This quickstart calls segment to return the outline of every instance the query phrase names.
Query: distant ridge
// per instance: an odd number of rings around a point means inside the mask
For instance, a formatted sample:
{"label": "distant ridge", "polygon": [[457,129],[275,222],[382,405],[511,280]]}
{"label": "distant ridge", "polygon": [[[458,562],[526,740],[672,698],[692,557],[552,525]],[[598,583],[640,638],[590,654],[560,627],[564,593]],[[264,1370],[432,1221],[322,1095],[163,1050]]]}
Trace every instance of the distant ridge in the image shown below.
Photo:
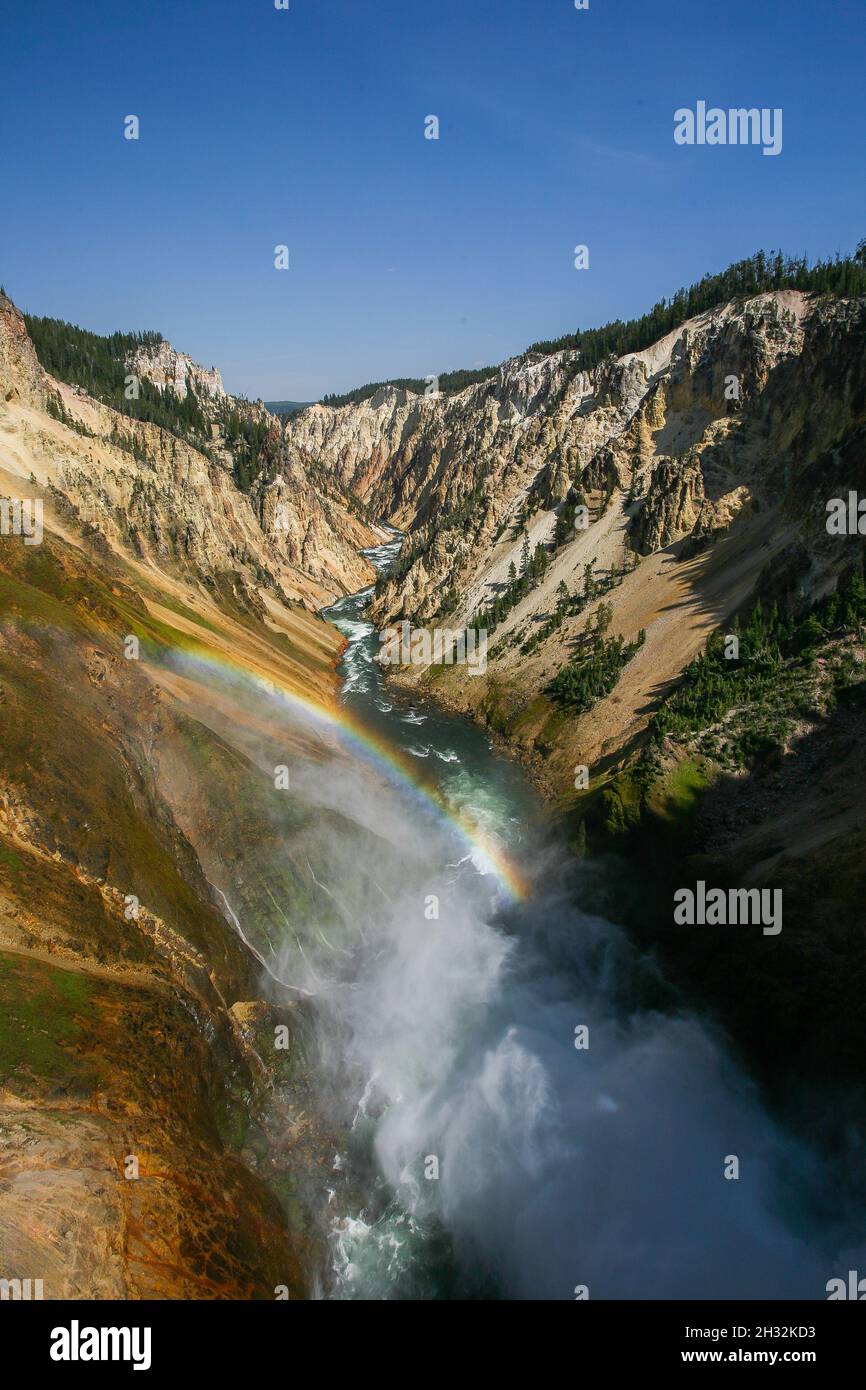
{"label": "distant ridge", "polygon": [[301,402],[286,400],[282,401],[267,401],[263,402],[266,409],[274,414],[284,414],[293,415],[306,408],[315,402]]}

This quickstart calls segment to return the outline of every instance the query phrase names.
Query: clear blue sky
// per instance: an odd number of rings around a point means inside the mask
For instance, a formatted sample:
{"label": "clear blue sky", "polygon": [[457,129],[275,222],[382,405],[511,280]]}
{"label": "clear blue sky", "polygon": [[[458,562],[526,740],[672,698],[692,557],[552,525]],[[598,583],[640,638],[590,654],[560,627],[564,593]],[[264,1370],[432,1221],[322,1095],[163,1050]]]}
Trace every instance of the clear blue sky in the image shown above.
{"label": "clear blue sky", "polygon": [[[865,0],[597,0],[578,13],[572,0],[291,0],[289,12],[275,10],[272,0],[2,0],[0,279],[20,306],[102,331],[152,327],[205,364],[220,366],[229,389],[264,398],[310,399],[371,380],[499,361],[532,341],[644,311],[655,299],[762,246],[818,255],[850,248],[866,233],[864,161]],[[710,105],[784,108],[784,147],[774,159],[755,147],[678,147],[673,140],[673,110],[702,100]],[[273,269],[275,244],[290,247],[290,271]],[[123,139],[123,118],[140,116],[141,140]],[[590,247],[590,271],[572,267],[577,242]],[[440,141],[423,139],[424,117],[440,118]]]}

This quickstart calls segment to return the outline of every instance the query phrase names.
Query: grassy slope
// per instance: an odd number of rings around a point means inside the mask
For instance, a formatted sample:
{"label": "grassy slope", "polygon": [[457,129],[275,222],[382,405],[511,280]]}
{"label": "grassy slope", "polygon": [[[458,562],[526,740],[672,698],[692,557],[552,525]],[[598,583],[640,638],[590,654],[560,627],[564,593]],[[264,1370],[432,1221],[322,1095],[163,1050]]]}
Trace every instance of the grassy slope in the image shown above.
{"label": "grassy slope", "polygon": [[[257,1075],[226,1005],[257,996],[260,970],[214,905],[196,855],[158,781],[153,750],[166,738],[184,744],[193,760],[187,768],[236,818],[220,832],[227,837],[258,796],[259,775],[234,760],[231,782],[212,776],[226,752],[217,735],[179,708],[153,681],[146,660],[163,646],[218,645],[246,651],[264,674],[301,688],[305,673],[324,692],[332,681],[334,638],[319,642],[317,620],[297,614],[316,640],[297,651],[289,634],[270,632],[246,613],[201,615],[200,596],[141,590],[135,573],[48,535],[40,548],[0,541],[0,864],[0,1108],[4,1129],[3,1161],[14,1186],[0,1204],[0,1237],[18,1273],[47,1270],[47,1295],[272,1297],[277,1282],[302,1293],[306,1235],[289,1232],[279,1204],[236,1154],[262,1152],[251,1105]],[[138,1153],[150,1176],[133,1184],[121,1176],[124,1154]],[[145,661],[123,660],[123,637],[139,634]],[[52,1253],[66,1228],[75,1240],[75,1258],[56,1259]],[[141,924],[125,920],[124,895],[135,894],[142,904]]]}
{"label": "grassy slope", "polygon": [[[720,721],[661,739],[612,769],[585,793],[563,798],[559,807],[563,830],[577,850],[622,860],[613,910],[624,915],[639,943],[661,956],[667,974],[716,1013],[768,1082],[786,1094],[809,1082],[828,1095],[838,1086],[863,1106],[862,1049],[866,1035],[866,911],[863,894],[866,821],[862,812],[862,770],[856,750],[866,735],[866,657],[857,628],[826,635],[809,650],[786,658],[782,671],[754,699],[740,698]],[[782,889],[783,929],[778,938],[763,938],[759,927],[677,927],[673,922],[674,889],[694,885],[699,877],[712,887],[756,886]],[[683,706],[683,697],[675,691],[662,706],[662,716]],[[851,1108],[841,1107],[839,1123]]]}

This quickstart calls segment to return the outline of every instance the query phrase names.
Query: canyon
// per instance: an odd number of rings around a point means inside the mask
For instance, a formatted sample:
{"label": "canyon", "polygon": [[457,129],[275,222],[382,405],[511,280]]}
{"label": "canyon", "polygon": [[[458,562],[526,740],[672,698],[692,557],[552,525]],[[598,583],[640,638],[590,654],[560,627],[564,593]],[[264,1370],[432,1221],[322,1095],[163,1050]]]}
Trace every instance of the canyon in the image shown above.
{"label": "canyon", "polygon": [[[399,560],[377,583],[370,611],[376,627],[489,628],[486,670],[473,676],[443,663],[388,665],[391,686],[477,721],[500,750],[522,762],[575,854],[610,860],[617,886],[597,898],[599,907],[621,919],[687,993],[702,997],[773,1085],[788,1086],[795,1069],[818,1074],[822,1064],[857,1087],[857,1055],[866,1020],[843,961],[865,928],[859,879],[866,838],[861,777],[853,750],[863,737],[863,622],[856,615],[787,638],[775,681],[766,675],[765,623],[794,629],[862,574],[863,550],[855,529],[828,534],[829,502],[862,488],[866,437],[866,300],[787,288],[737,296],[689,318],[645,347],[583,367],[580,347],[528,352],[503,363],[494,379],[434,397],[388,387],[340,407],[314,405],[288,422],[284,434],[292,457],[322,459],[368,506],[408,532]],[[670,894],[688,878],[785,893],[785,940],[772,960],[710,929],[700,943],[670,932]],[[564,675],[579,671],[599,639],[605,652],[621,642],[624,663],[596,699],[569,703]],[[710,676],[706,653],[716,636],[741,632],[757,613],[732,696],[722,701],[683,692],[723,688],[725,662],[721,646]],[[824,1056],[792,1026],[799,1010],[817,1012]]]}
{"label": "canyon", "polygon": [[[851,548],[829,542],[824,528],[827,500],[857,471],[864,427],[864,303],[780,291],[722,306],[686,323],[646,350],[607,360],[585,373],[575,352],[531,353],[503,364],[496,379],[438,399],[386,388],[367,401],[335,409],[315,405],[287,423],[285,437],[293,458],[322,460],[375,511],[411,533],[398,573],[378,587],[372,613],[381,627],[405,618],[421,626],[447,614],[449,628],[467,627],[506,585],[510,564],[520,570],[523,543],[548,545],[567,497],[580,491],[592,506],[592,524],[557,544],[541,583],[520,599],[495,630],[485,680],[466,683],[457,672],[411,669],[404,677],[500,731],[555,795],[570,788],[574,764],[611,765],[644,731],[650,714],[646,693],[669,687],[717,627],[787,565],[790,584],[812,598],[830,589],[853,556]],[[617,577],[612,631],[629,640],[645,627],[647,642],[610,697],[567,725],[544,691],[605,598],[603,593],[553,631],[545,630],[560,582],[579,593],[587,563],[597,574]]]}
{"label": "canyon", "polygon": [[[617,1032],[594,951],[620,959],[622,936],[601,915],[625,922],[636,950],[658,958],[682,998],[702,1001],[778,1099],[792,1076],[855,1086],[865,1006],[849,950],[863,930],[857,879],[866,839],[856,747],[864,732],[862,623],[829,621],[783,687],[791,701],[767,716],[745,670],[742,698],[717,718],[687,720],[683,699],[715,634],[736,630],[750,653],[754,606],[793,624],[850,590],[862,568],[859,537],[828,534],[827,501],[864,487],[866,300],[783,289],[719,303],[638,350],[585,366],[579,348],[526,352],[464,390],[427,394],[387,385],[348,405],[310,405],[282,422],[163,341],[139,344],[123,366],[167,399],[196,403],[206,437],[127,414],[45,368],[15,304],[0,297],[0,493],[10,507],[41,504],[44,532],[37,546],[7,534],[0,541],[0,1239],[8,1278],[42,1278],[49,1298],[267,1298],[331,1293],[322,1269],[349,1295],[360,1269],[378,1297],[392,1275],[366,1269],[350,1196],[362,1169],[340,1161],[348,1125],[340,1073],[363,1078],[355,1115],[376,1126],[376,1159],[402,1206],[381,1197],[383,1245],[424,1243],[429,1204],[409,1171],[428,1124],[467,1163],[463,1136],[412,1012],[420,1009],[445,1058],[462,1055],[449,1030],[495,994],[516,942],[561,924],[564,953],[604,1036]],[[596,1082],[574,1095],[561,1080],[557,970],[529,975],[514,1027],[477,1038],[466,1096],[533,1072],[514,1038],[550,1026],[551,1084],[576,1126],[597,1132]],[[760,959],[746,933],[683,937],[670,924],[672,870],[685,880],[785,893],[785,930]],[[405,768],[441,762],[437,778],[410,773],[427,809],[467,802],[490,816],[491,841],[473,821],[460,859],[440,826],[404,825],[379,767],[359,773],[343,727],[353,694],[361,701],[352,736]],[[728,1067],[696,1024],[646,1013],[634,1024],[662,1078],[694,1098]],[[389,663],[387,686],[375,672],[376,629],[467,630],[495,611],[483,665]],[[500,937],[483,916],[502,835],[537,869],[538,910],[495,906],[514,934]],[[565,1249],[548,1270],[524,1232],[498,1247],[506,1290],[519,1297],[575,1284]],[[621,639],[624,661],[598,699],[568,703],[556,678],[592,646]],[[496,1239],[542,1171],[521,1153],[488,1195]],[[407,945],[402,935],[430,900],[430,845],[436,845],[435,899],[450,903],[437,944]],[[484,1247],[483,1214],[445,1164],[442,1209]],[[771,1152],[778,1142],[733,1084],[719,1105]],[[598,1235],[600,1283],[618,1296],[633,1287]],[[630,1042],[611,1062],[612,1088],[630,1089]],[[545,809],[525,809],[518,762],[544,797]],[[800,1295],[817,1274],[798,1254],[790,1284]],[[481,1105],[465,1122],[479,1144],[491,1139]],[[569,1191],[569,1168],[552,1167],[551,1191]],[[557,1245],[553,1212],[543,1210],[538,1229]],[[328,1209],[345,1213],[329,1254]],[[513,771],[488,757],[488,742],[514,762]],[[687,1103],[671,1131],[690,1135]]]}
{"label": "canyon", "polygon": [[[227,890],[245,915],[256,893],[255,854],[267,855],[278,833],[261,774],[228,734],[255,724],[248,699],[228,688],[217,701],[194,670],[172,668],[157,658],[169,650],[217,663],[241,660],[260,680],[328,706],[336,703],[336,664],[343,641],[314,609],[365,582],[372,571],[358,551],[380,538],[339,497],[291,470],[246,495],[233,483],[230,453],[216,434],[212,458],[157,425],[132,420],[42,370],[20,314],[6,297],[0,303],[0,489],[12,500],[40,501],[45,535],[37,547],[11,535],[0,540],[0,726],[3,752],[0,773],[0,1238],[6,1275],[38,1270],[49,1298],[272,1297],[276,1285],[305,1293],[312,1261],[303,1229],[289,1232],[283,1209],[255,1166],[278,1176],[253,1117],[281,1074],[294,1077],[304,1020],[263,999],[260,959],[237,932],[223,902]],[[135,369],[177,383],[197,376],[162,347],[154,360],[140,354]],[[312,897],[308,870],[286,860],[280,890],[286,908]],[[294,730],[280,739],[280,759],[302,748],[318,760],[333,755],[327,737]],[[320,1142],[296,1102],[295,1153]],[[263,1047],[260,1033],[288,1026],[293,1042],[290,1054]],[[245,858],[248,885],[232,873],[246,842],[258,848]],[[304,819],[280,806],[302,844]],[[285,506],[286,528],[272,525],[278,502]]]}

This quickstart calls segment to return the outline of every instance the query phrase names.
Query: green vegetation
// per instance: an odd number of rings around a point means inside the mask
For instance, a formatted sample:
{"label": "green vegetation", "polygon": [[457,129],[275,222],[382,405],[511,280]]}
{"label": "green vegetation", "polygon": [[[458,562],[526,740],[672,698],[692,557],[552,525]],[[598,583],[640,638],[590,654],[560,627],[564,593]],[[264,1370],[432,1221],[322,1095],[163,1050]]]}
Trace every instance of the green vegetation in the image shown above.
{"label": "green vegetation", "polygon": [[417,559],[429,548],[429,541],[425,541],[423,535],[406,539],[400,551],[385,571],[381,572],[377,577],[375,584],[375,591],[377,595],[381,594],[390,581],[398,582],[403,579]]}
{"label": "green vegetation", "polygon": [[59,397],[50,396],[47,401],[47,412],[54,418],[83,436],[92,438],[97,436],[88,427],[68,414]]}
{"label": "green vegetation", "polygon": [[0,870],[5,870],[13,881],[17,884],[24,867],[22,860],[16,853],[0,843]]}
{"label": "green vegetation", "polygon": [[283,451],[282,437],[279,426],[272,420],[243,413],[229,400],[221,406],[219,420],[227,447],[231,450],[233,458],[233,473],[236,484],[241,491],[247,492],[255,480],[263,473],[267,482],[277,475]]}
{"label": "green vegetation", "polygon": [[[759,600],[754,606],[743,628],[735,621],[726,633],[714,632],[705,649],[686,669],[681,683],[654,716],[650,730],[657,740],[667,734],[686,739],[701,734],[700,751],[729,767],[746,767],[760,757],[779,756],[786,746],[796,719],[813,717],[821,711],[816,692],[816,651],[866,622],[866,585],[860,572],[855,570],[833,593],[812,607],[802,605],[783,615],[775,602],[767,611]],[[843,653],[834,667],[829,697],[854,681],[857,668],[851,653]],[[739,642],[738,656],[726,655],[734,636]]]}
{"label": "green vegetation", "polygon": [[464,527],[466,523],[477,518],[482,510],[487,504],[489,499],[481,486],[477,486],[461,497],[459,501],[447,504],[440,513],[437,519],[437,532]]}
{"label": "green vegetation", "polygon": [[[559,629],[568,617],[579,615],[595,598],[608,593],[621,584],[627,570],[627,562],[624,558],[622,571],[615,562],[605,575],[595,575],[592,561],[584,566],[584,586],[582,594],[571,594],[563,579],[557,588],[556,603],[553,611],[535,632],[521,644],[522,654],[530,654],[555,631]],[[633,559],[635,564],[638,556],[634,555]]]}
{"label": "green vegetation", "polygon": [[[489,499],[479,486],[460,497],[459,501],[444,506],[438,514],[435,526],[427,526],[413,535],[403,546],[400,552],[387,571],[378,575],[375,586],[376,596],[380,595],[389,583],[401,581],[418,559],[429,551],[435,538],[452,529],[463,528],[488,505]],[[447,591],[447,603],[451,606],[446,610],[441,603],[439,612],[452,611],[457,606],[458,596],[456,587],[452,584]]]}
{"label": "green vegetation", "polygon": [[589,370],[611,354],[618,356],[646,348],[690,318],[730,301],[776,290],[789,289],[841,296],[861,296],[866,294],[866,243],[864,239],[852,255],[817,262],[810,267],[806,257],[786,257],[780,252],[759,251],[750,257],[735,263],[719,274],[707,275],[687,289],[679,289],[670,300],[661,299],[647,314],[629,321],[615,320],[601,327],[584,330],[552,340],[544,340],[532,344],[529,351],[547,354],[568,349],[579,350],[579,370]]}
{"label": "green vegetation", "polygon": [[[333,393],[325,395],[321,400],[324,405],[337,407],[352,403],[358,403],[371,398],[379,389],[389,386],[423,395],[428,386],[426,379],[410,378],[397,378],[370,383],[342,394]],[[478,369],[461,369],[442,374],[437,379],[440,392],[447,394],[455,394],[468,386],[495,378],[498,373],[498,367],[491,366]]]}
{"label": "green vegetation", "polygon": [[575,538],[575,523],[578,507],[586,508],[587,518],[589,513],[587,499],[581,489],[572,489],[557,515],[553,536],[554,548],[558,548]]}
{"label": "green vegetation", "polygon": [[[79,386],[93,397],[134,419],[158,425],[181,438],[205,439],[210,434],[197,397],[191,389],[183,400],[170,388],[161,390],[146,379],[140,379],[138,399],[127,399],[125,393],[129,358],[138,350],[158,347],[163,340],[161,333],[150,331],[100,335],[58,319],[24,315],[26,325],[41,364],[50,374],[67,383]],[[62,406],[52,412],[62,419]]]}
{"label": "green vegetation", "polygon": [[25,322],[39,359],[44,368],[59,379],[82,386],[89,394],[102,399],[118,388],[122,401],[126,360],[141,348],[156,348],[164,341],[160,332],[148,331],[99,335],[62,320],[25,314]]}
{"label": "green vegetation", "polygon": [[596,615],[596,626],[594,630],[589,629],[582,635],[579,653],[558,672],[548,687],[549,693],[562,704],[579,713],[586,712],[613,690],[623,669],[645,642],[646,632],[642,628],[633,642],[627,644],[620,635],[606,640],[605,634],[612,617],[612,605],[601,604]]}
{"label": "green vegetation", "polygon": [[[172,388],[159,388],[143,376],[138,378],[136,398],[126,399],[130,359],[139,349],[153,349],[165,340],[156,332],[96,334],[61,320],[25,315],[25,322],[42,366],[56,378],[78,387],[130,419],[129,431],[113,426],[112,442],[143,462],[151,461],[141,434],[135,430],[135,422],[145,422],[159,427],[212,458],[211,420],[218,424],[233,460],[233,474],[237,487],[246,492],[263,472],[268,480],[275,476],[283,450],[279,423],[244,410],[233,397],[208,404],[207,410],[190,384],[183,399]],[[93,433],[70,417],[59,399],[49,399],[48,413],[85,436]]]}
{"label": "green vegetation", "polygon": [[524,532],[519,575],[513,561],[509,569],[508,582],[504,589],[490,605],[477,611],[474,618],[474,625],[490,633],[508,614],[540,581],[548,567],[549,559],[546,546],[540,542],[531,551],[528,534]]}
{"label": "green vegetation", "polygon": [[290,417],[304,410],[314,403],[310,401],[302,402],[284,400],[282,401],[268,401],[264,402],[265,408],[273,414],[286,417]]}
{"label": "green vegetation", "polygon": [[7,1082],[13,1073],[21,1071],[56,1081],[72,1073],[79,1077],[89,1076],[91,1069],[76,1048],[83,1028],[93,1015],[90,980],[80,972],[56,969],[41,962],[3,952],[0,958],[0,1080]]}
{"label": "green vegetation", "polygon": [[671,827],[683,831],[689,828],[696,814],[710,779],[704,766],[690,759],[683,759],[665,780],[659,796],[659,811]]}

